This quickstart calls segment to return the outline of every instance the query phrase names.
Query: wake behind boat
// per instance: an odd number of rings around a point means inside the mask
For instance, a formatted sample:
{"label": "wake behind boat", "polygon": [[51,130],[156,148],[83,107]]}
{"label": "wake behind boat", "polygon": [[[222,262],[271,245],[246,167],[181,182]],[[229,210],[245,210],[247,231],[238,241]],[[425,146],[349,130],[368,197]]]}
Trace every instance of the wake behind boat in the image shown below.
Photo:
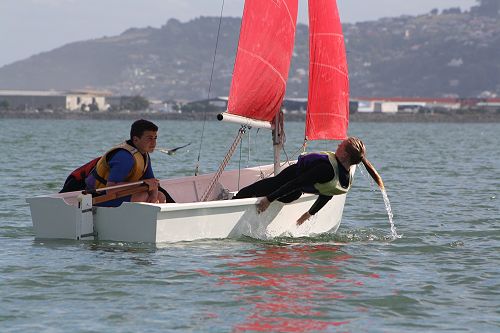
{"label": "wake behind boat", "polygon": [[[340,223],[346,195],[336,195],[310,220],[300,226],[296,225],[297,217],[309,209],[318,196],[304,193],[298,200],[288,204],[274,202],[263,214],[257,214],[255,198],[229,200],[236,191],[274,173],[278,174],[281,168],[280,155],[284,142],[284,124],[281,106],[284,97],[294,42],[298,5],[297,0],[282,0],[278,1],[252,0],[245,3],[239,42],[231,86],[227,112],[219,115],[219,119],[240,124],[241,129],[217,173],[161,181],[161,186],[165,188],[176,202],[167,204],[126,203],[114,208],[94,207],[92,195],[73,192],[26,199],[30,206],[36,238],[93,239],[122,241],[157,242],[189,241],[198,239],[248,236],[265,239],[281,236],[307,236],[336,231]],[[309,90],[304,148],[309,140],[341,140],[346,138],[349,114],[349,89],[345,48],[338,11],[335,0],[309,0],[310,36]],[[244,132],[251,128],[272,129],[275,164],[239,170],[223,171]]]}

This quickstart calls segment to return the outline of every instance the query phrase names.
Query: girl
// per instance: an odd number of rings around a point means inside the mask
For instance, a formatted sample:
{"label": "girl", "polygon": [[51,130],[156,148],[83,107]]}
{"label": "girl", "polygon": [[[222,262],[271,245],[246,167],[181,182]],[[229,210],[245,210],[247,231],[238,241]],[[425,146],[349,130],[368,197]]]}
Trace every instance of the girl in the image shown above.
{"label": "girl", "polygon": [[331,152],[322,152],[306,153],[299,156],[297,163],[286,168],[276,176],[261,180],[240,190],[233,199],[253,197],[262,197],[257,204],[258,213],[264,212],[275,199],[286,204],[296,200],[304,193],[311,193],[318,194],[318,198],[309,210],[297,220],[297,226],[302,224],[321,209],[333,196],[347,193],[351,187],[352,179],[350,172],[351,166],[362,162],[371,176],[381,189],[384,189],[383,181],[374,167],[366,158],[366,149],[362,141],[355,137],[350,137],[340,143],[335,153]]}

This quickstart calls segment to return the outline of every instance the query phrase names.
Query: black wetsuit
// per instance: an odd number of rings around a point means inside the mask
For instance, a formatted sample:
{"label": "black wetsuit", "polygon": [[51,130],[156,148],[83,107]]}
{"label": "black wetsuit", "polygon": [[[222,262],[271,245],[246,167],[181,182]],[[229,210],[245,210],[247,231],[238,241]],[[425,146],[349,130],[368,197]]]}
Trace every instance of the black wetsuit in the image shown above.
{"label": "black wetsuit", "polygon": [[[310,193],[319,194],[318,198],[309,210],[309,214],[314,215],[333,197],[317,193],[318,192],[313,185],[317,183],[325,183],[331,181],[335,175],[334,170],[326,155],[309,154],[299,158],[298,163],[290,166],[281,171],[277,176],[272,177],[261,180],[240,190],[233,198],[235,199],[266,196],[270,202],[277,200],[284,203],[289,203],[298,199],[304,193]],[[337,159],[339,171],[339,181],[342,187],[348,188],[350,174]]]}

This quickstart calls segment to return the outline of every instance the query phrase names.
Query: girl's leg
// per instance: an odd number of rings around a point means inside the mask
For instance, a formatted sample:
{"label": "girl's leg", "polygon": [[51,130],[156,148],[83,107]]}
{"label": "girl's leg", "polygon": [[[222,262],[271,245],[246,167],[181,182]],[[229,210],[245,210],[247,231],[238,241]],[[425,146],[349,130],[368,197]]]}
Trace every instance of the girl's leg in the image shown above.
{"label": "girl's leg", "polygon": [[281,197],[277,199],[279,201],[283,203],[290,203],[298,199],[299,199],[302,194],[302,191],[296,191]]}
{"label": "girl's leg", "polygon": [[283,170],[276,176],[267,178],[259,181],[255,183],[241,189],[233,198],[234,199],[246,198],[253,197],[261,197],[267,195],[296,177],[297,168],[296,164],[295,164],[288,167]]}
{"label": "girl's leg", "polygon": [[296,173],[296,176],[291,178],[290,180],[274,190],[274,191],[266,195],[269,201],[273,201],[278,199],[289,200],[295,197],[296,199],[299,197],[298,192],[301,192],[304,187],[312,186],[316,183],[323,183],[328,181],[333,178],[334,175],[332,165],[328,162],[319,161],[307,169]]}

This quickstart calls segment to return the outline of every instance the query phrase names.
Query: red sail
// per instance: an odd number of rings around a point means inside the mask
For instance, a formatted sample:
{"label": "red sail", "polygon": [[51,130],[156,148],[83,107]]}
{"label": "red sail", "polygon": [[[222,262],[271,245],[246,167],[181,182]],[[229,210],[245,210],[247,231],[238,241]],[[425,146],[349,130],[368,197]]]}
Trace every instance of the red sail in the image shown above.
{"label": "red sail", "polygon": [[337,7],[335,0],[309,0],[310,55],[308,104],[307,109],[306,132],[306,140],[340,140],[346,138],[349,118],[349,90],[348,71],[344,40],[343,34]]}
{"label": "red sail", "polygon": [[284,97],[294,42],[298,4],[298,0],[247,0],[245,4],[238,48],[228,104],[229,113],[258,120],[271,121],[280,109]]}

